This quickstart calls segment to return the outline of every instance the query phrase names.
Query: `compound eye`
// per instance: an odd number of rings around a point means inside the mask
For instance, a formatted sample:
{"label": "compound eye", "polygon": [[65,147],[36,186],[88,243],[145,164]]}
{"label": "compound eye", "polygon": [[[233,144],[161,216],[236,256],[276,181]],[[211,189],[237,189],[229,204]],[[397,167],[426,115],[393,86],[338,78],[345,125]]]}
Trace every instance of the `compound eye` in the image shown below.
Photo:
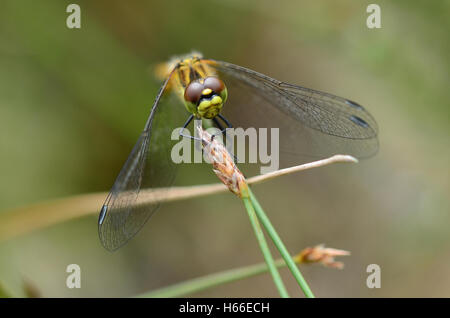
{"label": "compound eye", "polygon": [[192,102],[190,103],[196,104],[199,100],[202,94],[203,88],[204,90],[204,85],[198,82],[191,82],[185,90],[184,97],[185,101]]}
{"label": "compound eye", "polygon": [[209,88],[215,92],[215,93],[220,94],[223,90],[225,87],[225,83],[224,85],[223,81],[216,77],[210,76],[212,77],[209,77],[205,78],[204,82],[204,86],[207,88]]}

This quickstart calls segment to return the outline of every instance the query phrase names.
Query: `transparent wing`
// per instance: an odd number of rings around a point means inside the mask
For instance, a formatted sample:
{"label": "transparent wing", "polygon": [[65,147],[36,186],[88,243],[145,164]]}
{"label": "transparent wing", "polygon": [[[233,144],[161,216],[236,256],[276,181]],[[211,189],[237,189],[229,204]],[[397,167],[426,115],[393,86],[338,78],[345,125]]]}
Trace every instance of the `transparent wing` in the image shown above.
{"label": "transparent wing", "polygon": [[152,111],[145,127],[118,176],[100,212],[98,226],[100,241],[107,250],[114,251],[123,245],[138,232],[159,206],[159,203],[151,203],[148,199],[155,193],[154,189],[158,188],[158,195],[162,195],[161,188],[166,189],[172,185],[175,177],[177,165],[172,162],[170,155],[174,141],[171,140],[171,134],[174,128],[182,126],[183,122],[186,118],[186,114],[179,102],[168,90],[169,77],[162,86],[152,108]]}
{"label": "transparent wing", "polygon": [[316,157],[321,157],[339,153],[352,155],[359,158],[365,158],[373,155],[378,151],[377,125],[374,119],[361,105],[346,99],[330,94],[282,82],[246,68],[228,63],[214,60],[204,60],[204,62],[215,68],[227,86],[229,98],[222,112],[235,127],[275,128],[279,129],[280,165],[285,166],[310,160]]}

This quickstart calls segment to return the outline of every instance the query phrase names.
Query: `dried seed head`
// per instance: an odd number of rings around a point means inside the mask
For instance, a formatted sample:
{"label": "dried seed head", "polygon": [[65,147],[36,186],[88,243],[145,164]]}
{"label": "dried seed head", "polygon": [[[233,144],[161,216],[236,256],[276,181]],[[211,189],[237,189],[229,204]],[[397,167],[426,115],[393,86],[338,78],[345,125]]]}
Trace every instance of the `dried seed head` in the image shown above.
{"label": "dried seed head", "polygon": [[314,247],[310,247],[306,248],[302,251],[296,256],[294,258],[297,263],[320,263],[325,266],[340,269],[342,269],[345,265],[341,262],[334,261],[334,257],[339,256],[346,256],[350,255],[350,252],[343,250],[336,249],[332,248],[325,248],[323,244]]}
{"label": "dried seed head", "polygon": [[233,159],[223,144],[216,138],[212,138],[210,134],[199,126],[196,128],[202,141],[204,152],[213,166],[213,170],[218,177],[228,188],[228,189],[239,197],[248,196],[245,178],[241,172],[237,167]]}

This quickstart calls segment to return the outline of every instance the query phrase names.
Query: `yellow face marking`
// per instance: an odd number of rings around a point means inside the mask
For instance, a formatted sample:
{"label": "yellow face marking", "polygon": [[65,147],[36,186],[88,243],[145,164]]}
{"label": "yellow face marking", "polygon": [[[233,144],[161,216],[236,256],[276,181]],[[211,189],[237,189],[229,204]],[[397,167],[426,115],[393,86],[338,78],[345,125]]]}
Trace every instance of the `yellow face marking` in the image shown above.
{"label": "yellow face marking", "polygon": [[211,100],[211,104],[214,106],[216,106],[222,103],[222,98],[218,96],[214,96]]}
{"label": "yellow face marking", "polygon": [[207,88],[202,91],[202,95],[210,95],[208,94],[212,93],[212,90],[209,88]]}
{"label": "yellow face marking", "polygon": [[199,115],[202,117],[209,119],[213,118],[219,114],[221,110],[223,105],[222,98],[218,96],[216,96],[210,100],[203,100],[199,105],[197,109]]}

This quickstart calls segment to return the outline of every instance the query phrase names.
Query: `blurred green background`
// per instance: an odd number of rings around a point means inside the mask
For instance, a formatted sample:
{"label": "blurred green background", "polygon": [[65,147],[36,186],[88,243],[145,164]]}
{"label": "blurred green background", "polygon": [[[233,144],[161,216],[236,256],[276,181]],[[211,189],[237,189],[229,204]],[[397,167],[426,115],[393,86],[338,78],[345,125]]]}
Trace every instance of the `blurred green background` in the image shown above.
{"label": "blurred green background", "polygon": [[[316,266],[302,266],[302,272],[317,297],[387,297],[450,296],[449,132],[450,84],[449,1],[377,1],[382,11],[382,29],[368,29],[366,8],[372,1],[132,1],[32,1],[2,0],[0,6],[0,212],[42,201],[76,194],[108,191],[144,125],[159,85],[152,75],[152,66],[172,56],[198,50],[206,56],[242,65],[285,81],[329,92],[352,99],[366,106],[375,117],[379,126],[380,151],[375,157],[355,165],[335,165],[281,178],[253,188],[291,253],[319,243],[351,251],[342,271]],[[262,257],[241,201],[229,193],[164,204],[139,234],[125,247],[114,253],[104,250],[97,237],[97,215],[80,218],[0,242],[0,281],[13,295],[22,296],[24,280],[36,288],[43,297],[130,296],[198,276],[262,261]],[[216,288],[193,295],[207,297],[261,297],[278,295],[269,274]],[[80,264],[82,273],[82,289],[68,289],[65,284],[67,264]],[[68,29],[66,8],[71,2],[81,5],[82,29]],[[366,266],[373,263],[381,266],[381,289],[366,288]],[[291,296],[301,296],[301,292],[287,271],[282,271]]]}

